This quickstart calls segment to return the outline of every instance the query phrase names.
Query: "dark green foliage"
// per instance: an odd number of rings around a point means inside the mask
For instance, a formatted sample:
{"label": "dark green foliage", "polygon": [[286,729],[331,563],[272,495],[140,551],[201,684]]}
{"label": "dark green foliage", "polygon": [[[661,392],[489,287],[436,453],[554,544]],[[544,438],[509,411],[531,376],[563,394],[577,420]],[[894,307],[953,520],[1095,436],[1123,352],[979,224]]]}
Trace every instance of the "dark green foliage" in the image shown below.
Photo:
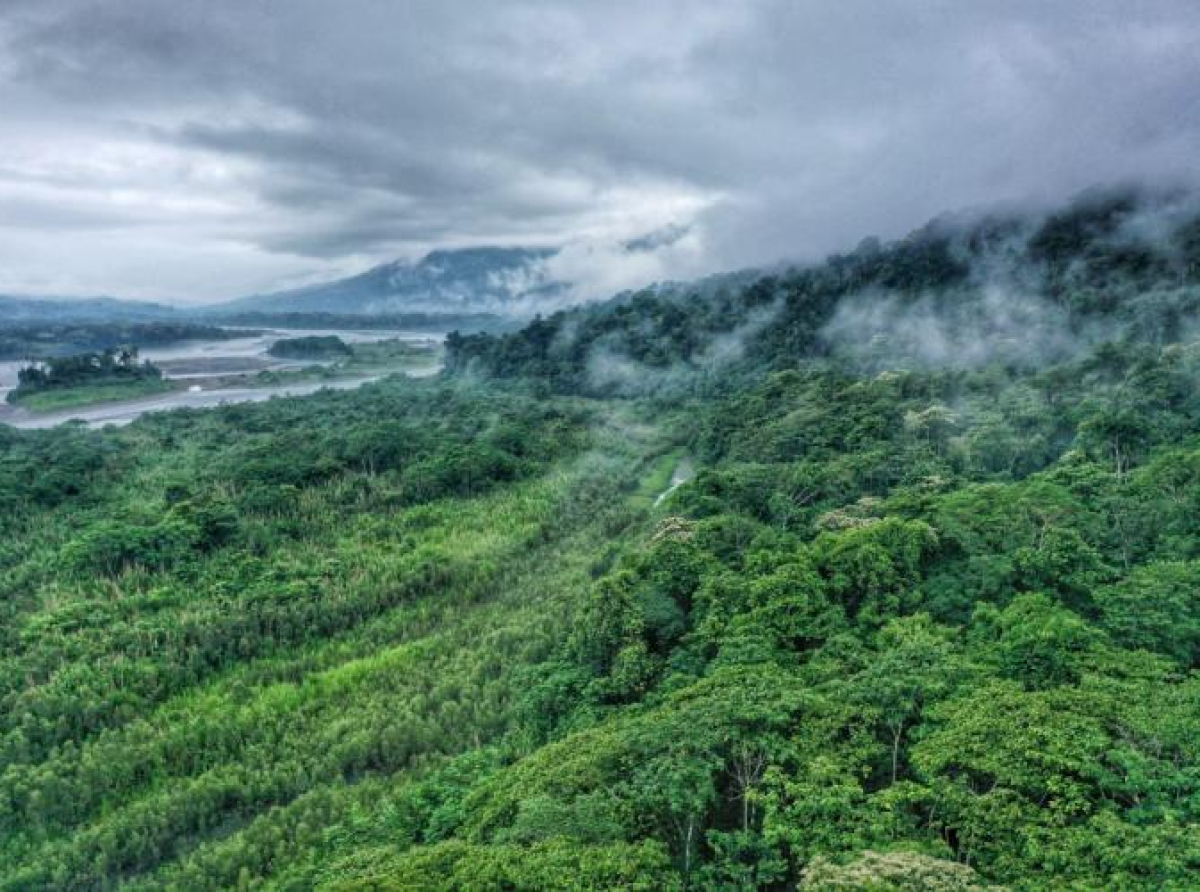
{"label": "dark green foliage", "polygon": [[[605,304],[560,312],[507,335],[451,335],[447,341],[447,364],[452,371],[537,380],[554,391],[606,395],[671,394],[727,385],[748,373],[790,367],[800,360],[845,355],[872,369],[940,365],[976,367],[992,360],[1033,368],[1076,356],[1103,339],[1129,339],[1158,345],[1179,340],[1200,306],[1198,214],[1188,197],[1121,189],[1086,192],[1065,209],[1044,218],[1013,216],[938,219],[902,240],[886,245],[868,239],[853,253],[831,257],[821,264],[746,280],[746,275],[719,278],[693,286],[665,286],[618,297]],[[1142,229],[1163,229],[1158,239],[1142,234]]]}
{"label": "dark green foliage", "polygon": [[535,802],[540,814],[609,795],[627,810],[611,838],[662,840],[684,880],[700,887],[756,888],[803,880],[812,887],[981,888],[988,884],[1183,887],[1200,864],[1200,837],[1195,833],[1197,700],[1194,547],[1190,512],[1198,496],[1196,358],[1193,348],[1107,345],[1064,367],[908,372],[869,377],[817,367],[778,373],[704,405],[690,427],[705,469],[671,498],[671,516],[599,581],[561,655],[530,695],[532,740],[556,740],[485,782],[468,838],[500,841],[499,827]]}
{"label": "dark green foliage", "polygon": [[336,359],[352,355],[354,350],[339,337],[334,335],[322,336],[315,335],[281,339],[274,341],[268,351],[270,355],[280,358],[315,359]]}

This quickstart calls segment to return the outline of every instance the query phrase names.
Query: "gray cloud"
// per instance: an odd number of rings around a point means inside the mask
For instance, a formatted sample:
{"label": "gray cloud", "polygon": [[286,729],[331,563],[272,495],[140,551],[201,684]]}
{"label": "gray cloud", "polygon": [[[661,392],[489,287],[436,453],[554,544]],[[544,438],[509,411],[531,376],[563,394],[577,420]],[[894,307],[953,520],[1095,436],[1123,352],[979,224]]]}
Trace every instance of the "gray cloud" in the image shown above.
{"label": "gray cloud", "polygon": [[[441,245],[570,243],[575,256],[635,265],[599,270],[591,293],[641,274],[683,278],[726,268],[821,255],[871,233],[892,237],[947,208],[1013,199],[1050,202],[1096,182],[1133,177],[1195,178],[1200,138],[1200,8],[1188,0],[1077,0],[1052,4],[1033,0],[789,2],[785,0],[557,3],[549,0],[435,2],[216,0],[170,3],[159,0],[6,0],[0,7],[0,290],[115,293],[199,300],[301,282]],[[650,261],[613,247],[656,231],[687,232]]]}

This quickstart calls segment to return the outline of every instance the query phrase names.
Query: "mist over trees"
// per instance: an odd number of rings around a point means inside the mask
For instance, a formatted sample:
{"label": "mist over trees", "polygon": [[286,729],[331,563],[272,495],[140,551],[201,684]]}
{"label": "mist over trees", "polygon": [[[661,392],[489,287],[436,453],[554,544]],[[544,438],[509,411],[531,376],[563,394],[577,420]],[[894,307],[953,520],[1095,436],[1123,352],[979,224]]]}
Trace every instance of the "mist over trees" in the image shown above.
{"label": "mist over trees", "polygon": [[1087,191],[1058,212],[1042,215],[992,213],[942,216],[894,244],[867,238],[850,254],[830,256],[823,264],[745,279],[707,280],[703,287],[669,286],[622,296],[607,304],[553,314],[514,334],[454,336],[448,341],[450,368],[503,377],[535,377],[555,391],[624,394],[654,390],[719,369],[721,376],[788,367],[800,359],[848,361],[864,371],[939,367],[976,368],[994,364],[1032,368],[1076,358],[1106,341],[1176,342],[1190,334],[1200,302],[1200,204],[1194,194],[1128,187]]}

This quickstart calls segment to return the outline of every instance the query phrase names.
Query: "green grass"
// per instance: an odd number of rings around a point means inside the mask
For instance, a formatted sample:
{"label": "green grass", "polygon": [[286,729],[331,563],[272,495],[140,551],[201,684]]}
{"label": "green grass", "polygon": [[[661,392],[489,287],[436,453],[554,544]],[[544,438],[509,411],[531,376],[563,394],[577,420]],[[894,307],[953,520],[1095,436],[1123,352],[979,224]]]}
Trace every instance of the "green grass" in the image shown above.
{"label": "green grass", "polygon": [[9,402],[35,412],[46,412],[108,402],[124,400],[168,392],[178,389],[178,384],[168,380],[144,379],[139,381],[83,385],[75,387],[40,391],[25,394],[13,393],[9,398]]}
{"label": "green grass", "polygon": [[405,367],[428,367],[441,361],[441,347],[421,345],[398,339],[392,339],[383,341],[353,345],[353,356],[342,364],[350,368]]}
{"label": "green grass", "polygon": [[353,354],[348,358],[328,364],[316,364],[297,369],[261,371],[255,377],[255,382],[262,384],[280,384],[314,380],[333,380],[352,376],[392,372],[427,371],[436,369],[442,360],[442,350],[440,346],[425,346],[398,339],[353,345]]}

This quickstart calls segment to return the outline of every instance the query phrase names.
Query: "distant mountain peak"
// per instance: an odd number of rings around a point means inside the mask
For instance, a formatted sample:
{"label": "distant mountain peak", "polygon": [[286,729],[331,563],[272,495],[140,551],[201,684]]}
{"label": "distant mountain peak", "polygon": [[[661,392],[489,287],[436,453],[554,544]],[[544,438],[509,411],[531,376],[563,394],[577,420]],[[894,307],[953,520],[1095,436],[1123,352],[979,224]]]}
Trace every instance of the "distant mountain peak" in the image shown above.
{"label": "distant mountain peak", "polygon": [[403,260],[390,261],[348,278],[286,291],[238,299],[213,309],[243,312],[315,312],[345,314],[446,313],[490,313],[523,316],[538,312],[538,305],[566,292],[569,283],[554,281],[544,264],[558,252],[555,248],[478,246],[465,248],[433,250],[415,262]]}

